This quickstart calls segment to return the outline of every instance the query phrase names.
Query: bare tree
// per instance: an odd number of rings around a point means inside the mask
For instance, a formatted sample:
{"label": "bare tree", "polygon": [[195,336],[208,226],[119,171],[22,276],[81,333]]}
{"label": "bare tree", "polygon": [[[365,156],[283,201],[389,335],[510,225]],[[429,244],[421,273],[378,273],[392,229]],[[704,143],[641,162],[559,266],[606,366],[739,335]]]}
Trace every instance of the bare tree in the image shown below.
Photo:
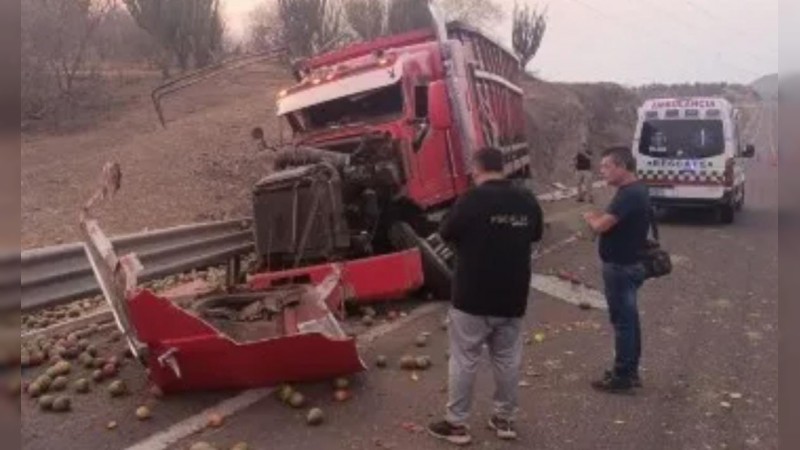
{"label": "bare tree", "polygon": [[248,20],[247,45],[252,51],[259,52],[268,51],[283,46],[283,27],[279,12],[274,1],[270,1],[261,3],[249,13]]}
{"label": "bare tree", "polygon": [[[446,21],[458,21],[479,28],[485,28],[498,22],[504,16],[498,0],[437,0],[435,2],[442,12]],[[394,34],[412,30],[431,27],[432,19],[428,5],[428,0],[389,0],[388,13],[388,32]]]}
{"label": "bare tree", "polygon": [[418,29],[427,28],[431,27],[433,22],[428,5],[428,0],[389,0],[388,13],[388,20],[387,31],[391,34],[396,34]]}
{"label": "bare tree", "polygon": [[440,0],[438,3],[444,14],[447,21],[458,21],[475,27],[480,29],[495,24],[501,20],[503,16],[503,12],[498,1],[494,0]]}
{"label": "bare tree", "polygon": [[173,56],[182,70],[189,68],[192,57],[197,68],[211,63],[213,54],[221,48],[224,28],[219,7],[219,0],[123,0],[131,15],[140,27],[148,32],[161,47],[161,69],[164,76],[169,76],[169,68]]}
{"label": "bare tree", "polygon": [[148,33],[139,27],[125,8],[116,8],[109,12],[96,31],[94,46],[100,59],[104,61],[110,61],[134,63],[146,62],[154,64],[153,58],[158,52],[158,45]]}
{"label": "bare tree", "polygon": [[300,58],[309,56],[313,54],[330,50],[346,42],[350,37],[347,31],[341,5],[331,0],[277,0],[278,12],[281,25],[281,40],[292,57]]}
{"label": "bare tree", "polygon": [[524,69],[537,53],[547,27],[546,11],[539,12],[536,7],[532,8],[527,4],[521,8],[516,3],[513,14],[513,21],[512,36],[513,48],[520,60],[521,67]]}
{"label": "bare tree", "polygon": [[220,4],[219,0],[189,0],[194,2],[195,8],[193,10],[192,25],[190,29],[190,36],[193,58],[196,67],[205,67],[215,60],[215,56],[222,48],[225,27],[220,10]]}
{"label": "bare tree", "polygon": [[384,1],[380,0],[344,0],[344,8],[349,25],[358,36],[360,38],[366,41],[374,39],[384,34],[386,14],[386,6]]}
{"label": "bare tree", "polygon": [[114,0],[25,0],[22,4],[21,26],[22,50],[22,85],[23,115],[30,117],[42,117],[52,112],[63,102],[69,103],[75,100],[74,93],[78,80],[86,78],[91,75],[95,59],[93,52],[94,36],[99,26],[107,15],[115,6]]}

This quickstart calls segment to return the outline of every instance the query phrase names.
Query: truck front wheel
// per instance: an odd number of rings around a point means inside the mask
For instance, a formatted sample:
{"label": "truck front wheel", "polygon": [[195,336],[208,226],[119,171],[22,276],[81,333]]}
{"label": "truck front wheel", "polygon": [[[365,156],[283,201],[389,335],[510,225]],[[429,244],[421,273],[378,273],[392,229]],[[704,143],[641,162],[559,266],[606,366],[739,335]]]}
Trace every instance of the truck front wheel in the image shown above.
{"label": "truck front wheel", "polygon": [[452,271],[445,260],[439,255],[426,239],[420,237],[408,223],[404,222],[398,222],[392,225],[390,232],[390,238],[393,246],[399,250],[403,250],[416,247],[420,250],[422,261],[424,276],[424,287],[439,300],[449,300],[451,292]]}

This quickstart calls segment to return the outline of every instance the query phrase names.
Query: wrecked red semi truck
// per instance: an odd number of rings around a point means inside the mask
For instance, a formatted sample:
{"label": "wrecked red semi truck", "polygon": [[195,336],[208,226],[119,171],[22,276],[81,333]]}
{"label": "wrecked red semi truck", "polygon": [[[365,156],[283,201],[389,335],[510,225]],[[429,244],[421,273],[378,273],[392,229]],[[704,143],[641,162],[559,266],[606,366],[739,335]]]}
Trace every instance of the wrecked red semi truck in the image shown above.
{"label": "wrecked red semi truck", "polygon": [[[229,265],[228,283],[221,289],[198,280],[167,291],[155,293],[137,286],[137,273],[142,269],[134,254],[119,257],[95,220],[82,216],[81,226],[94,273],[134,354],[146,365],[151,380],[167,391],[253,387],[287,381],[314,381],[364,370],[354,338],[344,333],[336,318],[348,301],[367,302],[401,298],[423,286],[440,299],[448,296],[453,255],[436,233],[440,220],[457,197],[469,188],[473,153],[483,146],[495,146],[505,153],[505,174],[519,178],[529,177],[529,155],[524,126],[523,93],[516,83],[521,73],[518,58],[475,30],[455,22],[445,26],[438,20],[437,30],[421,30],[358,44],[302,61],[296,66],[297,83],[281,92],[277,101],[278,116],[292,128],[292,140],[275,149],[275,170],[259,181],[253,191],[253,225],[258,268],[239,284],[238,264]],[[263,130],[256,129],[252,135],[264,144]],[[174,90],[174,80],[163,87]]]}
{"label": "wrecked red semi truck", "polygon": [[[435,30],[420,30],[361,43],[307,59],[296,65],[297,83],[279,92],[276,113],[292,130],[292,140],[276,149],[276,171],[259,181],[253,192],[255,242],[261,268],[270,272],[303,267],[331,261],[356,259],[418,247],[422,255],[426,287],[437,297],[448,297],[452,254],[435,234],[441,218],[457,197],[469,188],[473,152],[484,146],[494,146],[504,151],[506,175],[521,178],[529,176],[530,160],[523,109],[523,91],[517,84],[521,71],[517,57],[471,27],[452,22]],[[263,142],[263,131],[255,129],[253,135]]]}

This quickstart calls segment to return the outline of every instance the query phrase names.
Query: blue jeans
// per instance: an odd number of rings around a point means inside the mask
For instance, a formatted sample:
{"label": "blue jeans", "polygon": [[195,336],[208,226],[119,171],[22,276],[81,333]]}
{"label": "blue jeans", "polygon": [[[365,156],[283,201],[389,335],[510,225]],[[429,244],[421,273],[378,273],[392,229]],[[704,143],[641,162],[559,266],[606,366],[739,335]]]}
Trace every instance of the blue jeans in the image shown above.
{"label": "blue jeans", "polygon": [[611,263],[603,263],[603,277],[605,289],[605,296],[607,301],[611,323],[613,327],[615,336],[615,349],[614,374],[620,377],[629,377],[638,375],[639,362],[641,353],[641,335],[637,299],[637,291],[644,282],[645,274],[644,269],[640,264],[628,265],[622,265]]}

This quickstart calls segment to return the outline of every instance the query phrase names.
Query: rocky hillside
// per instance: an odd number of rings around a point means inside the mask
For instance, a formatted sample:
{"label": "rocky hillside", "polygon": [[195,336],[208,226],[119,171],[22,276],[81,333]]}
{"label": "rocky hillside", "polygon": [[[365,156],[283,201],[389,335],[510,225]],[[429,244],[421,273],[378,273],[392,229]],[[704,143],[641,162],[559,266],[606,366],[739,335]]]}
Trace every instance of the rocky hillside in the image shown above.
{"label": "rocky hillside", "polygon": [[578,84],[550,83],[530,78],[523,82],[530,140],[534,161],[534,177],[537,185],[559,182],[569,185],[573,182],[572,158],[583,141],[587,142],[594,151],[596,158],[604,148],[614,145],[630,145],[636,121],[636,110],[641,100],[634,92],[619,85],[611,83]]}

